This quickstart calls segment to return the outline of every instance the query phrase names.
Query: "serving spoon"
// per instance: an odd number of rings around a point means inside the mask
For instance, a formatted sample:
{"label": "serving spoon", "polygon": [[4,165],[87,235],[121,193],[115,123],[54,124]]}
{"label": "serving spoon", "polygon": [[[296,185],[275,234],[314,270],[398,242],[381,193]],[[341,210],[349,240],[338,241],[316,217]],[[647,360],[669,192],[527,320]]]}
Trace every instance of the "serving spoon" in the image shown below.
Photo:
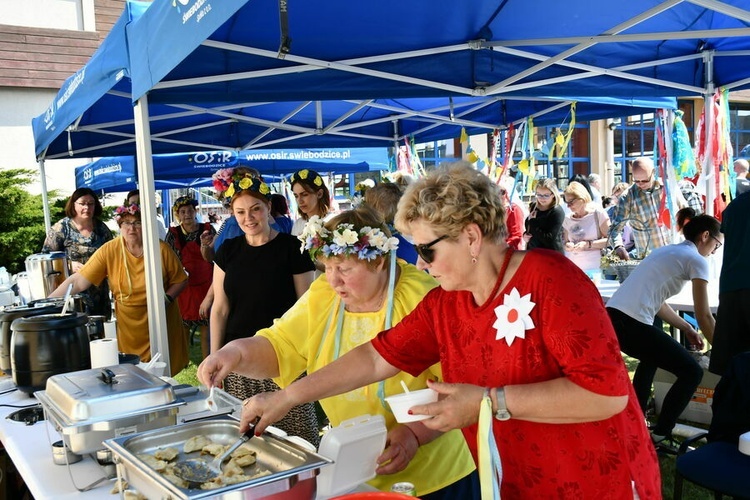
{"label": "serving spoon", "polygon": [[235,442],[225,451],[210,462],[199,458],[195,459],[189,459],[175,464],[173,471],[176,476],[190,483],[203,483],[212,480],[222,474],[221,467],[225,459],[238,448],[253,437],[255,425],[257,424],[257,419],[256,422],[250,424],[250,428]]}

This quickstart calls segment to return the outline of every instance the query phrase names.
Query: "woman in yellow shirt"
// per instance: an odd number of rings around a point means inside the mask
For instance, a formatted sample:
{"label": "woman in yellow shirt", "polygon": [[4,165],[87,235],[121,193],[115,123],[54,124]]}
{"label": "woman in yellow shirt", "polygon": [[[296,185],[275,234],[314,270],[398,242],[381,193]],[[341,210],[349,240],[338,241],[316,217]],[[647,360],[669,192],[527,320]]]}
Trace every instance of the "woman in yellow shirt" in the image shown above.
{"label": "woman in yellow shirt", "polygon": [[[120,228],[121,235],[106,243],[93,254],[82,268],[63,282],[49,297],[63,297],[69,284],[73,284],[72,292],[77,293],[107,280],[115,302],[115,315],[117,319],[117,329],[118,347],[121,352],[139,355],[143,362],[149,361],[152,355],[149,333],[141,215],[140,207],[135,204],[116,208],[115,220]],[[166,243],[160,241],[159,251],[162,267],[162,279],[165,295],[170,366],[173,376],[188,365],[188,352],[187,337],[183,329],[181,315],[176,298],[187,285],[187,276],[178,257]]]}
{"label": "woman in yellow shirt", "polygon": [[[271,327],[261,330],[253,337],[233,341],[206,359],[197,370],[200,380],[208,386],[216,385],[232,371],[254,378],[272,377],[282,387],[289,385],[303,372],[313,373],[352,349],[372,339],[379,332],[397,323],[417,305],[426,293],[437,285],[434,279],[411,264],[396,260],[395,253],[398,241],[390,235],[381,218],[366,205],[334,217],[324,224],[319,217],[312,217],[299,238],[312,257],[325,265],[325,275],[315,281],[305,295]],[[398,424],[384,401],[385,397],[403,392],[401,381],[413,390],[425,388],[427,379],[442,379],[440,368],[437,364],[416,377],[403,372],[382,382],[319,401],[333,425],[362,414],[383,415],[388,429],[386,448],[378,460],[377,475],[369,484],[386,492],[394,483],[405,481],[413,483],[418,495],[424,499],[479,498],[479,488],[474,463],[459,431],[444,433],[427,429],[421,422]]]}

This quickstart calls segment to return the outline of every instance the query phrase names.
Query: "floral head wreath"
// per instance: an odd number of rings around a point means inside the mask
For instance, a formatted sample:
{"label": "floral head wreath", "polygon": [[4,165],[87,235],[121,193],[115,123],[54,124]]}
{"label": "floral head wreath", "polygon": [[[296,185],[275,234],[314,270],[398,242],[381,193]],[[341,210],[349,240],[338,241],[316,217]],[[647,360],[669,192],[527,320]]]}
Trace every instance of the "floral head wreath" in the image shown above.
{"label": "floral head wreath", "polygon": [[387,254],[398,248],[398,239],[394,237],[388,237],[381,229],[365,226],[357,231],[352,223],[340,223],[333,231],[327,230],[320,216],[312,216],[304,227],[303,231],[298,237],[302,243],[302,251],[307,250],[314,261],[321,254],[327,258],[332,256],[353,255],[362,260],[370,261],[382,255]]}
{"label": "floral head wreath", "polygon": [[174,214],[176,215],[181,207],[185,206],[189,206],[198,207],[198,201],[190,196],[182,196],[177,198],[174,203],[172,209]]}
{"label": "floral head wreath", "polygon": [[227,199],[231,199],[233,195],[243,190],[248,190],[259,193],[267,198],[271,193],[270,189],[266,183],[254,176],[248,172],[236,172],[236,169],[229,168],[218,170],[212,177],[214,189],[223,197]]}
{"label": "floral head wreath", "polygon": [[126,215],[132,215],[141,218],[141,212],[140,208],[138,204],[132,204],[130,205],[126,205],[120,206],[115,209],[114,216],[116,223],[120,224],[121,219]]}
{"label": "floral head wreath", "polygon": [[323,179],[316,171],[308,169],[304,169],[294,173],[290,178],[290,184],[292,185],[297,182],[304,180],[318,187],[322,187],[324,183]]}

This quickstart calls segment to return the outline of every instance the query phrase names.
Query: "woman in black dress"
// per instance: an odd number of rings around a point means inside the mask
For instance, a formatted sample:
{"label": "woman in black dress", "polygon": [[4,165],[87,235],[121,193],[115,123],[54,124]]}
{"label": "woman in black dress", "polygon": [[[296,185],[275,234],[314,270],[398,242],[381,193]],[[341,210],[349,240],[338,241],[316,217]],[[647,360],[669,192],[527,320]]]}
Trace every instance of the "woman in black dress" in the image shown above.
{"label": "woman in black dress", "polygon": [[530,212],[525,222],[526,231],[523,236],[527,244],[527,249],[542,248],[551,249],[563,253],[562,236],[562,227],[565,215],[563,209],[560,205],[560,196],[554,179],[547,178],[538,180],[535,191],[535,200],[530,203]]}
{"label": "woman in black dress", "polygon": [[[227,198],[242,235],[226,240],[215,254],[212,286],[214,299],[210,315],[210,350],[214,353],[232,340],[254,336],[257,331],[271,326],[275,318],[279,318],[306,292],[313,280],[314,266],[308,254],[301,252],[299,240],[295,237],[272,229],[269,223],[271,207],[269,186],[250,173],[236,170],[220,179],[223,197]],[[290,434],[300,436],[317,446],[319,439],[318,424],[313,404],[308,403],[294,407],[288,416],[278,423],[278,427]],[[225,391],[239,399],[245,399],[261,392],[280,390],[271,379],[255,380],[233,373],[224,380]]]}

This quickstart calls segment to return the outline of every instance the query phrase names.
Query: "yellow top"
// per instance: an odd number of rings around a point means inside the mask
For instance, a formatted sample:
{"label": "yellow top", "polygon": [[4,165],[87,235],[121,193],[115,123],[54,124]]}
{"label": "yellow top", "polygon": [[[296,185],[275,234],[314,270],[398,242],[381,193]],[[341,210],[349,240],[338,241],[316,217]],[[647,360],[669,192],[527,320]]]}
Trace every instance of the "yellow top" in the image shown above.
{"label": "yellow top", "polygon": [[[124,248],[121,235],[98,249],[79,272],[90,282],[98,286],[107,277],[115,303],[115,314],[117,321],[118,348],[122,353],[138,354],[142,361],[149,361],[151,356],[147,306],[144,257],[135,257]],[[178,303],[175,301],[168,306],[166,311],[171,374],[174,375],[187,366],[188,360],[187,336],[184,332]],[[178,257],[166,243],[160,241],[160,250],[163,284],[165,291],[173,284],[188,280]]]}
{"label": "yellow top", "polygon": [[[280,377],[274,380],[282,387],[290,384],[303,372],[311,373],[335,360],[337,320],[340,299],[323,275],[315,281],[310,288],[282,318],[276,320],[272,326],[257,333],[269,340],[275,349],[280,369]],[[407,481],[414,484],[418,495],[428,494],[445,487],[466,476],[476,468],[460,431],[454,430],[421,447],[406,469],[397,474],[377,476],[368,483],[385,492],[396,482]],[[398,425],[388,406],[378,395],[379,382],[320,402],[332,425],[364,414],[383,415],[388,429]],[[393,324],[397,323],[416,307],[426,293],[437,285],[434,279],[414,266],[399,259],[401,273],[394,289]],[[344,312],[339,356],[375,337],[384,327],[387,303],[380,311],[363,313]],[[435,365],[415,378],[404,372],[386,380],[384,384],[384,396],[403,393],[400,380],[413,390],[426,388],[426,379],[443,379],[439,365]]]}

